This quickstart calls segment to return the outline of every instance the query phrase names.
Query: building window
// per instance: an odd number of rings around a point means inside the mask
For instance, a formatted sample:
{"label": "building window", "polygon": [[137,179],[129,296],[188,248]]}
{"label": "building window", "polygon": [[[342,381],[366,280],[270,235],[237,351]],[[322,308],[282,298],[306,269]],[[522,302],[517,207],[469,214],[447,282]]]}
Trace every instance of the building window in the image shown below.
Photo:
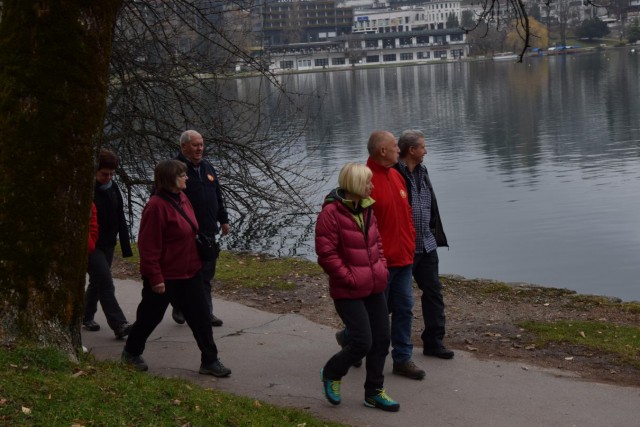
{"label": "building window", "polygon": [[430,59],[430,52],[428,51],[426,52],[418,52],[417,55],[417,59]]}
{"label": "building window", "polygon": [[386,54],[384,55],[383,56],[383,61],[386,62],[395,62],[397,57],[396,54]]}
{"label": "building window", "polygon": [[331,63],[332,61],[332,65],[344,65],[345,63],[345,58],[332,58]]}
{"label": "building window", "polygon": [[451,34],[450,37],[450,41],[463,41],[463,35],[461,34]]}
{"label": "building window", "polygon": [[401,53],[400,56],[400,60],[403,61],[413,60],[413,53]]}
{"label": "building window", "polygon": [[354,65],[360,63],[360,60],[355,58],[350,58],[349,60],[349,64]]}
{"label": "building window", "polygon": [[463,56],[463,50],[461,49],[452,49],[451,51],[452,57],[456,59],[464,57]]}
{"label": "building window", "polygon": [[299,59],[297,62],[298,68],[304,68],[311,67],[311,60],[309,59]]}
{"label": "building window", "polygon": [[316,67],[324,67],[329,65],[329,61],[328,58],[317,58],[319,59],[315,59],[314,62]]}
{"label": "building window", "polygon": [[280,68],[283,69],[293,69],[294,65],[294,62],[290,60],[288,61],[280,61]]}
{"label": "building window", "polygon": [[438,50],[434,51],[434,58],[446,59],[447,57],[447,50]]}
{"label": "building window", "polygon": [[366,63],[375,63],[380,62],[380,60],[379,55],[371,55],[366,57]]}

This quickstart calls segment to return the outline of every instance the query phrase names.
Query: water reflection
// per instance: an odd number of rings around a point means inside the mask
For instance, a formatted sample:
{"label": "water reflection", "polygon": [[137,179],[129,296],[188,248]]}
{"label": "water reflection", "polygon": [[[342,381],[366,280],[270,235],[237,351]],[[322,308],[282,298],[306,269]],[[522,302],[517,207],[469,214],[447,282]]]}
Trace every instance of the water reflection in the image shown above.
{"label": "water reflection", "polygon": [[[324,194],[336,184],[336,170],[347,161],[366,160],[366,139],[373,129],[388,129],[397,134],[410,127],[425,131],[429,153],[426,160],[434,182],[452,249],[441,252],[441,272],[511,281],[522,281],[570,288],[585,293],[596,293],[640,300],[638,254],[640,250],[640,96],[638,56],[623,49],[576,56],[533,58],[524,64],[482,62],[443,64],[283,76],[288,88],[314,96],[304,99],[312,115],[298,141],[301,158],[307,157],[309,170],[327,180],[325,185],[314,193],[312,203],[318,211]],[[304,223],[278,231],[285,253],[313,257],[312,228]],[[295,109],[272,119],[286,123],[297,119]],[[252,249],[282,250],[275,246],[256,247]],[[259,85],[259,78],[245,81]]]}

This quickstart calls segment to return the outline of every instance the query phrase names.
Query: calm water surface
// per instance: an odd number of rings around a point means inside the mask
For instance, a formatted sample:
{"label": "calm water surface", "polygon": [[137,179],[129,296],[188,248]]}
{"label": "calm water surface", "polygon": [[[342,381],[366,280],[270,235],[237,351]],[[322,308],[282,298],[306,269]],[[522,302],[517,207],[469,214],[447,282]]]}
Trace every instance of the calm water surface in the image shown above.
{"label": "calm water surface", "polygon": [[[438,198],[451,249],[440,249],[441,273],[562,287],[584,293],[614,296],[627,300],[640,300],[640,55],[622,49],[584,55],[531,59],[524,64],[482,62],[445,64],[296,75],[281,78],[290,89],[316,93],[310,109],[316,109],[300,141],[301,152],[308,157],[309,170],[327,180],[314,203],[317,210],[325,193],[337,183],[337,171],[346,161],[366,161],[366,140],[373,129],[387,129],[398,135],[403,129],[418,128],[426,134],[428,153],[426,160]],[[305,245],[295,247],[290,253],[314,258],[312,234],[304,236]],[[257,79],[238,82],[239,91],[247,92]],[[302,234],[301,229],[287,232]]]}

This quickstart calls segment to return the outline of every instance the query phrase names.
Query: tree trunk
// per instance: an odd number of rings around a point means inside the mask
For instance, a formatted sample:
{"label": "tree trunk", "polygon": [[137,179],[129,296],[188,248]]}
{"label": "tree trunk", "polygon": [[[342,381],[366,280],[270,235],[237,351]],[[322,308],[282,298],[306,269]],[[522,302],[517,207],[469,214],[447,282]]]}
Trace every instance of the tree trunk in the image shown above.
{"label": "tree trunk", "polygon": [[0,293],[0,342],[4,344],[54,346],[73,354],[80,346],[80,320],[86,268],[88,224],[92,191],[95,145],[101,134],[105,105],[113,29],[122,0],[87,1],[83,0],[50,1],[4,0],[0,28]]}

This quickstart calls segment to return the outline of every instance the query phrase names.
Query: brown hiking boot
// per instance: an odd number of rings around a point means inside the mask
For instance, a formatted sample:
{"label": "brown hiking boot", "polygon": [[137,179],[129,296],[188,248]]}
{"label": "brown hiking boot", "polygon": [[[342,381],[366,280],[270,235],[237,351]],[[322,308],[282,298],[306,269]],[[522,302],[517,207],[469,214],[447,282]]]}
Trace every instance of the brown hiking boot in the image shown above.
{"label": "brown hiking boot", "polygon": [[406,362],[402,363],[393,362],[393,374],[404,376],[412,379],[422,380],[426,375],[425,371],[419,368],[411,359]]}

